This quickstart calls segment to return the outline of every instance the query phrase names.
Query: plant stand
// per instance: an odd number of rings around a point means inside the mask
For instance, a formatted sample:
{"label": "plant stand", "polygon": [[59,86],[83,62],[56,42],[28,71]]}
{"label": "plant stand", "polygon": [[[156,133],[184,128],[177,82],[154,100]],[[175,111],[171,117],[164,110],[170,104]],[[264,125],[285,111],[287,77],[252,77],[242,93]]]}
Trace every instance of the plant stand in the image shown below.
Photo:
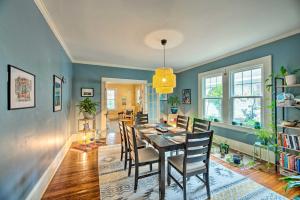
{"label": "plant stand", "polygon": [[264,145],[260,143],[262,142],[255,142],[253,146],[253,160],[255,160],[256,156],[255,158],[256,152],[260,151],[259,152],[259,159],[262,160],[262,155],[261,151],[262,149],[266,149],[267,151],[267,163],[269,167],[270,161],[270,150],[272,149],[272,145]]}
{"label": "plant stand", "polygon": [[98,147],[97,143],[96,142],[96,122],[95,118],[89,119],[85,119],[85,118],[83,119],[79,119],[78,122],[78,133],[83,136],[81,136],[82,139],[79,146],[76,146],[76,150],[77,149],[84,151],[86,151],[85,152]]}

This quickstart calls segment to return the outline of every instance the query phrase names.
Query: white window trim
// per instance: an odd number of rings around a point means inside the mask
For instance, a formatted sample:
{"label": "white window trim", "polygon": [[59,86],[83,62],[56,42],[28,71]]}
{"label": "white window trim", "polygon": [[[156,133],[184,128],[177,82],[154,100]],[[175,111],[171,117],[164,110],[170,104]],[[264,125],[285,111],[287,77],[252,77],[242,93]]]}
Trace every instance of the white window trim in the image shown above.
{"label": "white window trim", "polygon": [[[201,86],[202,91],[201,92],[202,112],[202,118],[204,118],[204,112],[205,114],[204,106],[205,106],[204,102],[202,102],[203,100],[208,99],[210,98],[206,97],[205,96],[205,89],[206,85],[204,83],[203,85],[201,80]],[[218,76],[222,76],[222,83],[224,86],[223,78],[223,74],[224,70],[223,72],[217,72],[212,74],[208,74],[201,77],[203,78],[200,79],[204,79]],[[222,93],[222,97],[216,97],[216,99],[221,99],[222,101],[222,105],[223,107],[224,99],[223,95],[225,95],[223,94]],[[223,121],[223,108],[221,111],[221,117]]]}
{"label": "white window trim", "polygon": [[[206,72],[200,73],[198,75],[198,118],[204,118],[203,101],[203,93],[204,87],[202,82],[203,78],[223,74],[222,79],[223,85],[222,118],[223,122],[213,122],[212,125],[225,128],[239,131],[244,132],[253,132],[253,128],[231,125],[232,117],[232,110],[231,108],[232,104],[230,101],[230,83],[231,85],[230,79],[231,73],[239,70],[252,68],[257,65],[262,65],[262,87],[263,91],[262,114],[262,119],[263,127],[267,127],[272,121],[272,111],[268,107],[272,102],[272,93],[266,89],[264,80],[271,74],[272,70],[272,57],[273,56],[269,55],[264,57],[228,66]],[[224,76],[225,71],[227,75]]]}

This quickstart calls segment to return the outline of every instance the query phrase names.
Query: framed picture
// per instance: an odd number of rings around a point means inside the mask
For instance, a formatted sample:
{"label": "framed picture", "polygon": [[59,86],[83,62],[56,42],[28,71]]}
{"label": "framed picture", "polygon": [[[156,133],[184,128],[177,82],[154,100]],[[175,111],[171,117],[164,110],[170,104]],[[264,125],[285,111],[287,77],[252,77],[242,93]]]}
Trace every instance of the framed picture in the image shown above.
{"label": "framed picture", "polygon": [[160,94],[160,101],[167,101],[167,94]]}
{"label": "framed picture", "polygon": [[35,84],[35,75],[25,71],[21,69],[11,65],[8,65],[8,109],[11,110],[19,109],[32,108],[36,106]]}
{"label": "framed picture", "polygon": [[61,111],[62,109],[62,80],[58,77],[55,75],[53,75],[53,112]]}
{"label": "framed picture", "polygon": [[81,88],[81,97],[93,97],[94,95],[94,88]]}
{"label": "framed picture", "polygon": [[191,104],[191,89],[183,89],[182,92],[182,103],[185,104]]}
{"label": "framed picture", "polygon": [[123,107],[124,106],[126,106],[126,97],[122,97],[121,99]]}

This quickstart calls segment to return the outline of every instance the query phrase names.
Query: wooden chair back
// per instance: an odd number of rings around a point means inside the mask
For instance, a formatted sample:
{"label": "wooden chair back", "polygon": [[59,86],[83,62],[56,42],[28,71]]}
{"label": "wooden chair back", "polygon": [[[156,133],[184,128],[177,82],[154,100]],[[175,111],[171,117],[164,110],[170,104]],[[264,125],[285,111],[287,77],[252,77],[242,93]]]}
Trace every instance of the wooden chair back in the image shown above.
{"label": "wooden chair back", "polygon": [[125,133],[124,122],[122,121],[118,121],[119,128],[121,139],[121,144],[124,145],[126,144],[126,137]]}
{"label": "wooden chair back", "polygon": [[138,163],[138,155],[137,140],[135,131],[134,127],[128,126],[126,126],[126,131],[128,139],[128,145],[131,159],[136,161],[134,162],[137,163]]}
{"label": "wooden chair back", "polygon": [[149,123],[148,116],[148,114],[138,113],[136,117],[136,124],[140,124],[141,126],[141,124],[145,124]]}
{"label": "wooden chair back", "polygon": [[176,127],[182,128],[186,130],[188,130],[189,122],[189,118],[190,117],[186,116],[179,115],[177,116]]}
{"label": "wooden chair back", "polygon": [[213,132],[212,130],[210,131],[203,132],[197,133],[187,133],[186,138],[185,151],[184,156],[183,167],[183,172],[186,173],[186,170],[187,164],[204,161],[207,170],[209,166],[209,161],[211,146],[212,144]]}
{"label": "wooden chair back", "polygon": [[202,119],[194,118],[193,125],[192,133],[193,131],[193,133],[202,132],[208,131],[210,130],[211,122],[207,120]]}

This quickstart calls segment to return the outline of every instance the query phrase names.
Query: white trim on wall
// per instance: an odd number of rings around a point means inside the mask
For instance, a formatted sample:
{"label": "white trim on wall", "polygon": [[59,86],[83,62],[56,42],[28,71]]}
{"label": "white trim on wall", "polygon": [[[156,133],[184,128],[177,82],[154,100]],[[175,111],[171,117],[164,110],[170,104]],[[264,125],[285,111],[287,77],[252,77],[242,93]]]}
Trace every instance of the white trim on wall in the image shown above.
{"label": "white trim on wall", "polygon": [[68,48],[61,35],[52,19],[43,1],[44,0],[34,0],[35,3],[43,16],[48,24],[53,33],[65,51],[71,61],[73,62],[74,59],[73,58],[71,54],[69,49]]}
{"label": "white trim on wall", "polygon": [[213,75],[217,75],[226,71],[227,75],[225,76],[228,78],[222,78],[224,88],[223,90],[223,94],[222,109],[223,107],[222,116],[224,122],[214,122],[213,125],[221,127],[228,128],[239,131],[246,132],[253,132],[252,128],[231,125],[230,118],[231,120],[232,111],[230,99],[231,73],[239,69],[246,69],[252,66],[252,67],[258,65],[262,65],[262,77],[263,81],[262,82],[263,94],[262,111],[263,109],[262,116],[262,121],[264,126],[271,124],[272,120],[272,111],[267,107],[271,105],[272,100],[272,96],[271,92],[266,89],[264,80],[271,74],[272,70],[272,55],[267,56],[244,62],[228,66],[226,66],[213,70],[201,73],[198,74],[198,117],[203,118],[204,116],[202,96],[203,88],[202,79],[209,76]]}
{"label": "white trim on wall", "polygon": [[[106,128],[107,130],[106,123],[106,119],[105,115],[107,111],[106,106],[105,83],[127,84],[142,84],[147,85],[147,80],[143,80],[129,79],[116,78],[102,77],[100,82],[101,86],[101,92],[100,90],[101,95],[100,98],[101,106],[100,110],[101,109],[100,115],[96,115],[96,121],[101,123],[99,127],[97,122],[96,124],[96,128],[100,130],[101,139],[106,137]],[[144,94],[145,96],[144,100],[147,96],[147,92],[146,89]]]}
{"label": "white trim on wall", "polygon": [[[113,64],[115,63],[95,62],[83,60],[78,60],[73,58],[70,51],[67,46],[57,28],[55,24],[50,16],[48,11],[43,0],[34,0],[35,3],[45,19],[53,33],[60,43],[72,62],[73,63],[77,63],[93,65],[112,67],[126,68],[131,69],[137,69],[142,70],[153,71],[156,69],[147,69],[144,67],[132,66]],[[235,51],[232,51],[208,60],[188,66],[185,67],[181,69],[174,70],[175,73],[179,73],[197,67],[216,61],[236,54],[247,51],[254,48],[285,38],[296,34],[300,33],[300,27],[299,29],[293,30],[277,36],[273,37],[269,39],[257,42],[249,46],[239,49]]]}
{"label": "white trim on wall", "polygon": [[175,70],[175,73],[180,73],[194,68],[203,66],[203,65],[217,61],[243,52],[259,47],[276,41],[279,40],[295,35],[299,33],[300,33],[300,28],[280,35],[278,36],[273,37],[269,39],[257,42],[249,46],[239,49],[238,50],[229,52],[222,55],[205,61],[189,66],[185,67],[181,69]]}
{"label": "white trim on wall", "polygon": [[37,200],[41,199],[48,186],[55,174],[64,158],[69,149],[71,145],[74,140],[74,136],[76,135],[71,134],[71,135],[68,139],[65,144],[58,153],[55,158],[40,178],[33,188],[29,194],[26,198],[26,200]]}
{"label": "white trim on wall", "polygon": [[119,68],[132,69],[148,71],[155,71],[155,69],[149,69],[144,67],[132,66],[116,64],[111,63],[97,62],[86,61],[78,60],[73,60],[73,63],[78,64],[85,64],[98,66],[109,67]]}

